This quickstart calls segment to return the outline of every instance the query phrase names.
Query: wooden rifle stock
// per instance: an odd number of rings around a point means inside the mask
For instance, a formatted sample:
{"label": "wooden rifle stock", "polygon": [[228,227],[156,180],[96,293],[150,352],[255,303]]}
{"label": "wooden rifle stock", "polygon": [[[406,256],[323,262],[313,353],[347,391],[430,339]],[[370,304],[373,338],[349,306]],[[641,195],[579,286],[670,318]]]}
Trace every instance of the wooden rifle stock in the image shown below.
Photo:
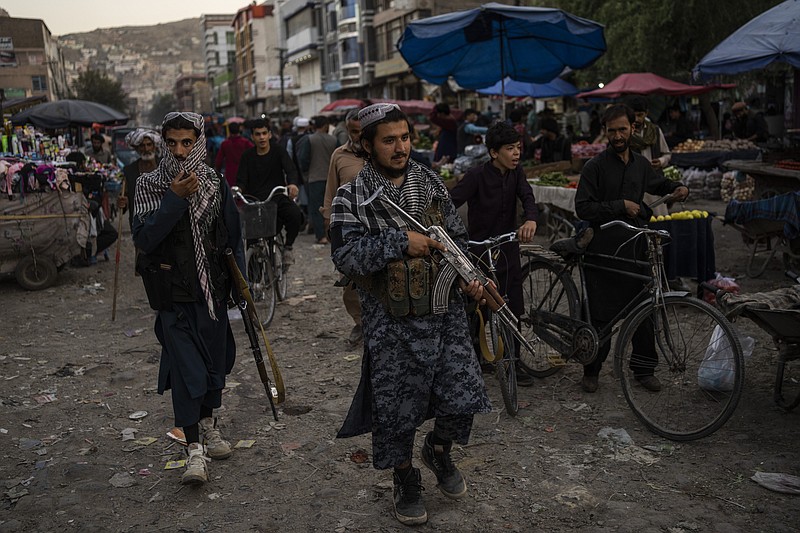
{"label": "wooden rifle stock", "polygon": [[[281,404],[285,399],[285,387],[281,373],[262,324],[257,315],[248,284],[237,265],[232,249],[225,249],[226,260],[234,282],[236,298],[236,303],[240,310],[259,374],[261,380],[265,388],[275,420],[278,419],[274,403]],[[275,383],[276,392],[274,396],[270,385],[270,380],[266,369],[257,334],[255,327],[259,328],[267,353]]]}

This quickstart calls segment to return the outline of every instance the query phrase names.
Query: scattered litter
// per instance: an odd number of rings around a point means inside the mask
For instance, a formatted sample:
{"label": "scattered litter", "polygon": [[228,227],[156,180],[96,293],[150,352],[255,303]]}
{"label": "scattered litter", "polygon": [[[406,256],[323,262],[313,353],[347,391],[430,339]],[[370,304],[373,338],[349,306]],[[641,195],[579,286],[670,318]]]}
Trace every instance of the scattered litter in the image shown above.
{"label": "scattered litter", "polygon": [[153,473],[148,469],[150,468],[142,468],[138,471],[138,475],[145,477],[149,476]]}
{"label": "scattered litter", "polygon": [[270,421],[268,426],[264,429],[267,431],[274,429],[275,430],[282,430],[286,428],[286,424],[278,422],[272,421]]}
{"label": "scattered litter", "polygon": [[251,439],[249,440],[239,440],[234,447],[237,448],[244,449],[248,449],[252,447],[255,443],[256,441]]}
{"label": "scattered litter", "polygon": [[578,412],[588,408],[588,404],[584,403],[565,403],[561,405],[566,408],[575,412]]}
{"label": "scattered litter", "polygon": [[41,395],[35,396],[34,398],[38,404],[44,404],[53,402],[57,400],[57,398],[55,394],[43,394]]}
{"label": "scattered litter", "polygon": [[122,441],[131,441],[135,439],[135,434],[138,430],[134,428],[126,428],[121,431],[122,439]]}
{"label": "scattered litter", "polygon": [[167,462],[164,468],[166,470],[177,469],[185,467],[186,462],[185,458],[180,460],[175,460],[167,461]]}
{"label": "scattered litter", "polygon": [[180,428],[174,427],[166,433],[167,437],[172,440],[182,445],[186,446],[187,444],[184,433]]}
{"label": "scattered litter", "polygon": [[149,412],[141,410],[143,411],[137,411],[131,414],[130,414],[128,418],[132,420],[138,420],[143,418],[147,416]]}
{"label": "scattered litter", "polygon": [[358,449],[350,455],[350,460],[357,464],[361,464],[365,463],[369,460],[368,455],[366,451],[362,449]]}
{"label": "scattered litter", "polygon": [[98,447],[96,446],[90,446],[92,447],[82,448],[78,450],[77,455],[81,456],[85,456],[89,455],[98,451]]}
{"label": "scattered litter", "polygon": [[82,288],[83,291],[93,295],[95,295],[100,291],[104,291],[105,289],[101,283],[97,282],[96,283],[85,285]]}
{"label": "scattered litter", "polygon": [[362,499],[366,500],[368,498],[368,494],[366,489],[362,489],[358,491],[356,499],[360,500]]}
{"label": "scattered litter", "polygon": [[221,496],[221,494],[217,493],[212,493],[208,495],[208,499],[213,500],[219,499]]}
{"label": "scattered litter", "polygon": [[24,438],[19,438],[19,448],[22,450],[28,450],[36,448],[42,445],[42,441],[40,440]]}
{"label": "scattered litter", "polygon": [[133,444],[141,446],[148,446],[152,444],[157,441],[157,439],[153,437],[143,437],[145,438],[141,438],[134,441]]}
{"label": "scattered litter", "polygon": [[546,432],[551,433],[555,431],[555,428],[551,426],[548,426],[544,428],[545,433]]}
{"label": "scattered litter", "polygon": [[750,478],[760,485],[770,490],[783,493],[792,494],[800,494],[800,477],[783,473],[777,473],[757,472]]}
{"label": "scattered litter", "polygon": [[156,492],[148,501],[148,503],[151,503],[163,501],[163,496],[161,496],[160,492]]}
{"label": "scattered litter", "polygon": [[241,383],[233,381],[226,381],[226,388],[228,389],[232,389],[237,387],[241,385]]}
{"label": "scattered litter", "polygon": [[358,360],[360,357],[360,355],[356,354],[348,354],[343,357],[344,360],[350,362]]}
{"label": "scattered litter", "polygon": [[4,493],[7,498],[13,503],[25,495],[29,494],[29,492],[26,488],[19,486],[15,486],[9,490]]}
{"label": "scattered litter", "polygon": [[317,294],[309,294],[311,295],[298,296],[286,299],[284,303],[292,306],[296,306],[306,301],[313,300],[317,298]]}
{"label": "scattered litter", "polygon": [[302,445],[298,442],[290,442],[286,443],[282,443],[281,446],[282,451],[286,452],[290,452],[294,450],[299,449]]}
{"label": "scattered litter", "polygon": [[334,528],[335,533],[344,533],[348,528],[352,528],[355,523],[353,519],[348,518],[344,518],[339,520],[335,529]]}
{"label": "scattered litter", "polygon": [[671,444],[659,444],[657,445],[646,445],[642,446],[643,449],[654,452],[664,453],[668,455],[672,455],[675,449],[675,446]]}
{"label": "scattered litter", "polygon": [[34,453],[41,456],[49,454],[47,448],[43,448],[45,447],[34,450]]}
{"label": "scattered litter", "polygon": [[4,428],[0,428],[0,434],[7,434],[8,432],[8,430]]}
{"label": "scattered litter", "polygon": [[54,374],[57,377],[80,376],[85,374],[86,368],[84,367],[78,367],[68,362],[66,365],[56,371]]}
{"label": "scattered litter", "polygon": [[606,438],[616,444],[623,446],[629,446],[633,444],[633,440],[627,432],[627,431],[622,428],[616,429],[609,427],[604,427],[597,434],[599,437]]}
{"label": "scattered litter", "polygon": [[136,480],[130,476],[127,472],[123,473],[117,473],[109,479],[109,483],[113,486],[117,488],[125,488],[130,487],[136,484]]}
{"label": "scattered litter", "polygon": [[141,328],[137,329],[133,329],[125,330],[124,332],[125,336],[130,337],[136,337],[142,334],[145,330],[145,328]]}

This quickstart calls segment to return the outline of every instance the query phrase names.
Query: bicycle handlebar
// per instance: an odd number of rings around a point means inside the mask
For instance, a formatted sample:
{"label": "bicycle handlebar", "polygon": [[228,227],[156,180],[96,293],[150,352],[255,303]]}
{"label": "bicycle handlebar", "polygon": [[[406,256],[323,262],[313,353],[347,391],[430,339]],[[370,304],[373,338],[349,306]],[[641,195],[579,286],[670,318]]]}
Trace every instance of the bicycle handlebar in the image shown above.
{"label": "bicycle handlebar", "polygon": [[669,232],[665,230],[658,230],[645,227],[638,227],[621,220],[612,220],[612,221],[605,223],[599,227],[603,230],[612,227],[624,227],[622,228],[638,233],[636,234],[657,235],[669,238],[670,236]]}
{"label": "bicycle handlebar", "polygon": [[482,241],[468,241],[469,246],[486,246],[491,248],[504,243],[509,242],[513,242],[517,240],[517,236],[516,232],[510,232],[505,234],[504,234],[493,237],[490,237]]}
{"label": "bicycle handlebar", "polygon": [[[264,202],[271,201],[274,196],[279,195],[284,195],[288,196],[288,188],[285,186],[275,186],[272,190],[267,198]],[[231,189],[233,195],[236,198],[247,204],[257,203],[257,201],[252,201],[247,199],[238,186],[232,186]]]}

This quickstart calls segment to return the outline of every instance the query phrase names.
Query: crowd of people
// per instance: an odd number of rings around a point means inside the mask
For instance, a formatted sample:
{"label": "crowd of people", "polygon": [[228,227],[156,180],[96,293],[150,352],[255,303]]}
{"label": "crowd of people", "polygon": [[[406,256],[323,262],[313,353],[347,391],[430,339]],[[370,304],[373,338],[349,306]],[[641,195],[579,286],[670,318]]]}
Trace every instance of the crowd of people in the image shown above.
{"label": "crowd of people", "polygon": [[[531,135],[529,116],[521,113],[480,126],[476,110],[466,110],[460,122],[446,105],[438,104],[429,118],[439,131],[433,163],[456,157],[470,144],[485,144],[490,160],[469,170],[450,191],[432,168],[413,157],[414,125],[396,104],[381,103],[354,110],[334,123],[323,115],[274,126],[265,117],[245,122],[246,137],[236,126],[213,154],[209,151],[202,117],[193,113],[168,113],[159,131],[139,129],[127,138],[140,157],[125,169],[127,187],[119,206],[128,210],[133,239],[139,253],[136,262],[152,307],[158,311],[154,330],[162,348],[157,390],[171,390],[175,424],[183,429],[189,452],[182,483],[195,484],[208,482],[208,457],[225,460],[234,452],[217,427],[214,412],[221,406],[225,377],[233,367],[236,350],[224,303],[231,288],[221,251],[231,247],[242,271],[244,245],[230,186],[263,201],[276,186],[286,186],[289,194],[278,198],[278,223],[286,232],[287,263],[292,261],[295,241],[305,222],[318,244],[330,245],[332,262],[339,272],[344,306],[353,324],[348,341],[363,348],[361,381],[339,435],[340,439],[371,432],[373,467],[392,471],[394,516],[406,526],[427,522],[421,472],[414,464],[415,431],[429,418],[434,418],[433,428],[424,438],[419,461],[434,473],[439,490],[448,498],[461,499],[467,492],[467,484],[451,457],[452,443],[467,444],[474,415],[491,410],[467,314],[468,304],[485,306],[484,287],[476,280],[462,280],[452,286],[445,312],[434,312],[431,297],[444,244],[413,229],[382,197],[388,198],[424,226],[440,225],[464,253],[468,242],[515,231],[519,242],[530,242],[537,232],[539,215],[534,195],[520,164],[526,151],[540,150],[542,161],[563,161],[569,157],[569,142],[549,113],[534,115],[537,132]],[[576,197],[576,212],[591,227],[576,240],[576,246],[602,252],[617,248],[621,236],[600,226],[615,218],[640,227],[653,215],[646,195],[671,193],[684,200],[689,189],[665,178],[661,170],[669,161],[669,139],[687,134],[678,114],[671,113],[666,132],[649,120],[646,98],[633,98],[604,110],[598,122],[608,148],[584,165]],[[600,328],[642,285],[601,269],[587,279],[593,325]],[[518,318],[523,312],[519,243],[507,244],[498,266],[499,289]],[[642,387],[655,393],[662,387],[652,372],[658,361],[654,354],[652,334],[643,328],[634,338],[634,349],[644,354],[642,367],[633,369]],[[585,366],[581,388],[587,393],[598,391],[599,372],[610,346],[605,344],[594,362]],[[470,208],[465,222],[456,211],[464,203]],[[527,384],[520,367],[519,385]]]}

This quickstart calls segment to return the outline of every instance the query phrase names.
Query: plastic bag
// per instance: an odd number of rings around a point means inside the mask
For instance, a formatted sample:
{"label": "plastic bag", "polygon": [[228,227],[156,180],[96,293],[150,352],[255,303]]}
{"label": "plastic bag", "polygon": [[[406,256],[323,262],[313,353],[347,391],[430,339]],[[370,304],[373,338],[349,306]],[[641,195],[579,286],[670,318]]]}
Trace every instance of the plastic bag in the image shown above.
{"label": "plastic bag", "polygon": [[[722,289],[733,294],[739,294],[740,286],[736,283],[734,278],[724,277],[718,272],[717,272],[714,279],[708,281],[707,283],[719,289]],[[708,303],[714,305],[716,301],[715,294],[707,289],[704,293],[703,299]]]}
{"label": "plastic bag", "polygon": [[[704,357],[698,368],[698,385],[705,390],[716,391],[732,391],[735,380],[736,372],[732,347],[721,327],[717,325],[714,329]],[[752,354],[755,342],[752,337],[745,337],[740,340],[744,357],[748,357]]]}

